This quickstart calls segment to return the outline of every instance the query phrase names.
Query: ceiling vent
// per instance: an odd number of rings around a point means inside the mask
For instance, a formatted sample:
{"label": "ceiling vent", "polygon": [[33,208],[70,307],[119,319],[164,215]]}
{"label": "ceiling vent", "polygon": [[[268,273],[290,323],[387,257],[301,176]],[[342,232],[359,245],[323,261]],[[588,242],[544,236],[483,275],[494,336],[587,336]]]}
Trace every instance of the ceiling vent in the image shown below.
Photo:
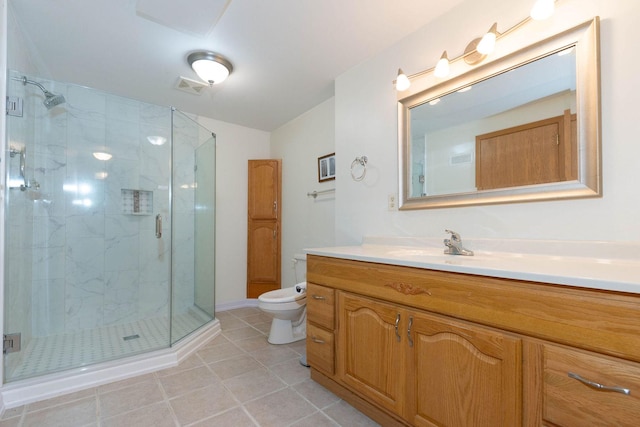
{"label": "ceiling vent", "polygon": [[196,95],[200,95],[210,86],[206,83],[193,80],[180,76],[176,83],[175,88],[184,92]]}
{"label": "ceiling vent", "polygon": [[139,16],[167,27],[184,33],[201,37],[205,37],[209,35],[226,10],[231,0],[184,0],[178,1],[156,0],[137,0],[136,5],[136,13]]}

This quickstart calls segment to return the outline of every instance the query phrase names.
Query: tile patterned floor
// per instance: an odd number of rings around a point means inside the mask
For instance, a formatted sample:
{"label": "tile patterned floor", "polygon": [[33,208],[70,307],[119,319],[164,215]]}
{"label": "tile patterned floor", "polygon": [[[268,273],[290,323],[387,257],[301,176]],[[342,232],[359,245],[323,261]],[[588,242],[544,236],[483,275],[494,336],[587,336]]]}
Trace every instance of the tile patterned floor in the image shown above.
{"label": "tile patterned floor", "polygon": [[195,427],[214,426],[253,427],[306,426],[313,427],[334,426],[378,426],[373,421],[321,386],[309,379],[309,370],[299,364],[300,355],[304,352],[304,341],[286,345],[273,346],[267,343],[266,338],[271,320],[256,308],[243,308],[217,313],[224,332],[178,366],[166,370],[7,410],[0,419],[0,427],[82,427],[86,426],[99,427]]}
{"label": "tile patterned floor", "polygon": [[[155,349],[166,348],[169,343],[169,322],[166,316],[139,320],[134,322],[78,331],[73,333],[33,338],[22,352],[9,355],[17,359],[10,362],[6,376],[12,380],[17,380],[114,359],[123,355],[131,355]],[[195,308],[174,316],[173,331],[174,336],[182,337],[206,323],[210,318]],[[134,339],[126,340],[122,337],[138,336]]]}

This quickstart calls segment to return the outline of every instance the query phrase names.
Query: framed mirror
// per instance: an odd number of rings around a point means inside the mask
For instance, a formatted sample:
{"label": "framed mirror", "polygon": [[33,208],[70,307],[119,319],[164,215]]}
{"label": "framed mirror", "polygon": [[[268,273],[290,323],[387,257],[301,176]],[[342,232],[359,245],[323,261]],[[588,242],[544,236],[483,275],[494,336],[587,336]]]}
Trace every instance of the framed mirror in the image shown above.
{"label": "framed mirror", "polygon": [[398,134],[400,182],[400,209],[405,210],[590,197],[600,197],[602,184],[601,167],[599,48],[599,21],[597,17],[591,21],[503,57],[439,84],[398,100]]}

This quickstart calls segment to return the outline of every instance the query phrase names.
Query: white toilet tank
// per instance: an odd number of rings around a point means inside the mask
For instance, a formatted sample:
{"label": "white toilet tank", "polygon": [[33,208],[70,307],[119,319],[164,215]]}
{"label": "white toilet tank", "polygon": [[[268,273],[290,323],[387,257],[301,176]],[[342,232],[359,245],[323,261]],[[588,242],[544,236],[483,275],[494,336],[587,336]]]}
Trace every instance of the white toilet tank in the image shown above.
{"label": "white toilet tank", "polygon": [[293,260],[294,266],[295,284],[300,283],[306,281],[306,254],[294,254]]}

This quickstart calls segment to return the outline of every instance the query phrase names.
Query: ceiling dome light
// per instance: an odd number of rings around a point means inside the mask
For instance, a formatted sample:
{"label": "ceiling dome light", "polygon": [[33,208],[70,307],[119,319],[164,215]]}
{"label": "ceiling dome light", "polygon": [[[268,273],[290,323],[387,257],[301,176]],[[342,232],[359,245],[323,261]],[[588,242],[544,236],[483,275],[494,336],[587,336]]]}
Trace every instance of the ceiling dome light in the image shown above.
{"label": "ceiling dome light", "polygon": [[93,155],[96,159],[103,161],[107,161],[111,159],[112,157],[112,155],[108,153],[104,152],[94,152]]}
{"label": "ceiling dome light", "polygon": [[208,83],[211,86],[223,82],[233,70],[232,64],[225,58],[215,53],[207,51],[198,51],[188,55],[187,60],[189,64],[201,79]]}
{"label": "ceiling dome light", "polygon": [[497,37],[497,23],[494,23],[491,27],[489,31],[484,35],[478,44],[476,49],[478,53],[485,55],[489,54],[494,50]]}
{"label": "ceiling dome light", "polygon": [[441,57],[437,63],[435,68],[434,71],[434,75],[437,77],[441,78],[445,77],[449,74],[450,66],[446,51],[444,51]]}
{"label": "ceiling dome light", "polygon": [[147,136],[147,141],[153,145],[159,146],[163,145],[167,142],[167,138],[162,136],[158,136],[150,135],[151,136]]}
{"label": "ceiling dome light", "polygon": [[537,20],[544,20],[550,17],[554,12],[554,6],[555,0],[537,0],[534,4],[531,10],[530,15],[532,19]]}
{"label": "ceiling dome light", "polygon": [[410,86],[410,82],[408,78],[400,68],[399,67],[396,82],[396,90],[398,91],[402,91],[407,90]]}

